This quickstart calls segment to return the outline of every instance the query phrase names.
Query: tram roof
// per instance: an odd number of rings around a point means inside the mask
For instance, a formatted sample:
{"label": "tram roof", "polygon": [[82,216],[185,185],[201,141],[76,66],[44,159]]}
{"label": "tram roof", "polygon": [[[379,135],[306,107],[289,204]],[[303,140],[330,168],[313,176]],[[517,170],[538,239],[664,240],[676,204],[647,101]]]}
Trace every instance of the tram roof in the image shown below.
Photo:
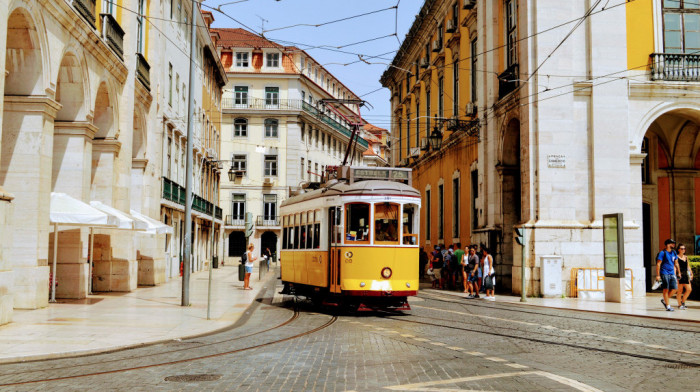
{"label": "tram roof", "polygon": [[363,195],[367,196],[378,195],[387,195],[413,197],[420,197],[420,192],[411,186],[400,182],[392,181],[368,180],[366,181],[359,181],[352,184],[348,184],[344,182],[337,182],[316,190],[298,195],[290,198],[281,203],[280,207],[294,204],[305,201],[323,197],[343,195]]}

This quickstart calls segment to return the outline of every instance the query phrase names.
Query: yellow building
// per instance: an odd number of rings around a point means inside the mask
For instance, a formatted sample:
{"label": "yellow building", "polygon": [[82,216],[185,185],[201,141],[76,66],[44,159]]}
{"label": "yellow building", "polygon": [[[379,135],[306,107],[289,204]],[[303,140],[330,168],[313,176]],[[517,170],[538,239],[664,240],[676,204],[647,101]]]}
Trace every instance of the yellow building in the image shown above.
{"label": "yellow building", "polygon": [[477,195],[472,186],[476,173],[476,166],[479,125],[477,120],[475,64],[470,61],[476,46],[476,18],[473,1],[426,1],[391,65],[382,76],[380,83],[391,90],[392,121],[391,156],[394,165],[413,168],[413,186],[421,191],[423,199],[421,222],[421,245],[427,247],[457,243],[468,244],[472,242],[471,234],[474,227],[474,205]]}

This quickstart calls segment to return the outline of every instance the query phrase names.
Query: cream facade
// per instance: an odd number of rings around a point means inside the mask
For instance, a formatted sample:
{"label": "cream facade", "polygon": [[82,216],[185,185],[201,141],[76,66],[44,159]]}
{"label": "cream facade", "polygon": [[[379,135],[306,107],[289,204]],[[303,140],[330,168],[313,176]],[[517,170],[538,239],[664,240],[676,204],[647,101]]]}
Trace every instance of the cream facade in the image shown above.
{"label": "cream facade", "polygon": [[[174,38],[164,33],[164,20],[170,13],[160,2],[141,0],[98,1],[82,0],[66,1],[0,0],[0,19],[6,22],[0,32],[0,63],[5,64],[5,77],[0,80],[2,122],[0,149],[0,253],[0,323],[10,321],[13,309],[33,309],[48,306],[50,275],[57,278],[56,298],[84,298],[92,291],[133,291],[139,284],[154,285],[166,280],[166,244],[172,241],[169,235],[94,228],[94,234],[86,227],[59,227],[57,270],[51,271],[54,234],[49,219],[51,192],[62,192],[83,202],[98,201],[127,213],[131,210],[157,220],[161,218],[163,147],[163,98],[169,75],[163,69],[163,47]],[[89,254],[91,236],[94,241],[94,252]]]}
{"label": "cream facade", "polygon": [[[228,76],[228,83],[223,94],[222,158],[229,160],[234,180],[222,179],[220,190],[220,201],[225,217],[225,253],[227,257],[239,257],[245,252],[246,236],[246,213],[253,215],[249,225],[252,229],[250,240],[259,251],[269,247],[272,253],[279,249],[282,227],[279,216],[279,206],[291,193],[299,190],[309,182],[319,182],[326,167],[338,165],[342,162],[352,130],[347,119],[359,118],[359,106],[351,103],[337,103],[337,113],[319,104],[320,99],[359,99],[356,95],[306,53],[296,48],[282,46],[240,29],[213,29],[219,37],[218,49]],[[361,165],[363,152],[369,147],[367,141],[360,138],[348,162]]]}

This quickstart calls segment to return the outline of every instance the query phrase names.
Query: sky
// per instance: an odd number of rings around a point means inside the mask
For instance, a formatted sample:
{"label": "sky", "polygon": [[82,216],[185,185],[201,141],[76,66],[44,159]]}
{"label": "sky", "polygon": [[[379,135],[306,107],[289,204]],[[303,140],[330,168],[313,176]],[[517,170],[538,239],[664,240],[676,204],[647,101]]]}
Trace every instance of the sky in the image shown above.
{"label": "sky", "polygon": [[[372,107],[362,107],[362,116],[372,124],[390,130],[390,91],[380,85],[379,79],[390,63],[425,0],[356,0],[352,1],[318,0],[206,0],[202,9],[212,11],[215,19],[213,27],[224,28],[246,28],[259,34],[264,26],[266,38],[286,46],[296,46],[304,50],[362,99],[367,100]],[[373,12],[378,12],[316,27],[303,25],[316,25]],[[366,62],[361,61],[358,54],[364,56]],[[225,15],[211,8],[220,9]],[[378,56],[371,59],[365,57]]]}

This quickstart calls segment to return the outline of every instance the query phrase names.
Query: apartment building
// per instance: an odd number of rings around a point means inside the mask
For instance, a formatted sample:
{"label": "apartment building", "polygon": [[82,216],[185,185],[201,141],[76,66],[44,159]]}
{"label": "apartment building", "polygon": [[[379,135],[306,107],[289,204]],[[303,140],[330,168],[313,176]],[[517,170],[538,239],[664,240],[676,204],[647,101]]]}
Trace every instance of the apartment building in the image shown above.
{"label": "apartment building", "polygon": [[222,142],[221,158],[230,159],[231,178],[222,179],[219,199],[225,214],[226,257],[238,257],[244,252],[246,241],[254,243],[258,250],[268,248],[273,252],[280,248],[280,234],[282,229],[279,217],[279,204],[292,193],[298,191],[308,183],[321,181],[325,168],[341,164],[347,151],[351,151],[347,159],[348,164],[362,164],[363,153],[370,147],[365,139],[359,137],[353,144],[353,148],[348,149],[354,122],[361,122],[359,98],[337,78],[304,51],[295,47],[283,46],[242,29],[212,29],[219,37],[217,47],[228,77],[223,97]]}

